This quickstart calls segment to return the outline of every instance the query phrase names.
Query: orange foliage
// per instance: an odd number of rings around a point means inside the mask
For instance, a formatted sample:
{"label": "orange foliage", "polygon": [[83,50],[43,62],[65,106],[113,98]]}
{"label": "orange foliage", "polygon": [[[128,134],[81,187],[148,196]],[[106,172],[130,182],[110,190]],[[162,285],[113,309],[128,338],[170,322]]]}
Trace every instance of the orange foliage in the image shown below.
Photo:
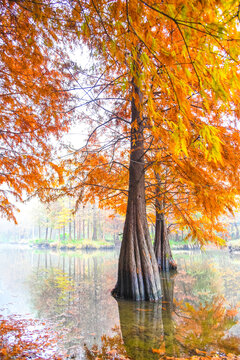
{"label": "orange foliage", "polygon": [[[94,201],[95,196],[100,199],[100,205],[114,208],[121,213],[125,213],[128,181],[129,146],[131,109],[130,103],[134,95],[132,79],[134,78],[143,98],[140,111],[145,130],[147,184],[149,201],[155,196],[153,173],[158,172],[164,185],[160,198],[164,198],[166,215],[175,219],[182,227],[188,226],[192,236],[204,244],[206,240],[222,243],[216,233],[223,230],[217,219],[223,213],[232,212],[238,205],[236,197],[240,192],[240,165],[238,151],[240,144],[239,130],[236,125],[240,115],[238,103],[240,78],[238,28],[239,6],[238,1],[227,2],[223,0],[201,1],[190,0],[186,4],[183,0],[165,1],[157,4],[152,0],[106,1],[76,0],[63,2],[61,6],[49,1],[38,3],[27,1],[22,2],[6,1],[1,7],[1,90],[1,133],[2,149],[0,182],[11,190],[1,189],[1,210],[8,218],[13,216],[9,193],[21,200],[24,193],[33,193],[36,188],[41,190],[63,182],[62,164],[55,165],[52,160],[53,150],[49,140],[53,136],[57,138],[67,129],[66,105],[69,97],[63,90],[68,84],[69,77],[65,67],[60,66],[65,55],[59,42],[77,42],[86,44],[93,52],[97,60],[97,69],[84,78],[83,83],[74,75],[83,94],[79,107],[93,104],[96,117],[84,112],[82,117],[89,129],[89,137],[86,147],[74,152],[68,184],[62,187],[62,191],[78,198],[77,205],[82,201]],[[52,171],[59,176],[57,182],[54,177]],[[133,122],[132,128],[139,126]]]}
{"label": "orange foliage", "polygon": [[57,337],[48,330],[45,325],[36,320],[27,319],[23,319],[16,316],[13,316],[5,318],[1,316],[0,319],[0,358],[4,360],[15,359],[30,359],[28,358],[39,360],[62,360],[61,356],[56,355],[56,347]]}
{"label": "orange foliage", "polygon": [[0,6],[0,16],[1,20],[0,35],[1,40],[0,45],[1,54],[0,59],[1,90],[0,95],[0,110],[1,114],[0,125],[1,129],[0,134],[1,153],[0,160],[1,173],[0,178],[1,189],[0,194],[0,212],[8,218],[14,218],[12,199],[22,200],[24,194],[31,194],[39,188],[47,187],[54,183],[53,175],[55,172],[61,183],[62,179],[61,163],[54,164],[52,158],[57,155],[53,153],[52,138],[58,139],[63,132],[67,131],[69,118],[65,115],[69,96],[63,91],[69,81],[69,75],[61,64],[62,52],[58,44],[60,39],[61,31],[56,15],[60,16],[61,10],[57,9],[49,2],[38,3],[30,1],[3,1]]}
{"label": "orange foliage", "polygon": [[[83,87],[91,88],[94,97],[85,95],[81,105],[94,103],[94,110],[99,109],[100,114],[95,117],[83,113],[81,118],[90,124],[89,138],[86,147],[75,152],[75,169],[71,175],[71,187],[64,191],[73,193],[78,197],[78,201],[89,200],[93,201],[95,196],[99,197],[101,205],[114,208],[121,213],[125,212],[128,178],[128,166],[131,108],[130,103],[134,95],[132,78],[141,92],[143,99],[140,111],[145,130],[146,165],[148,193],[149,201],[155,196],[153,171],[160,173],[163,186],[162,196],[166,205],[164,211],[183,227],[188,226],[191,236],[198,239],[203,246],[207,240],[221,245],[222,241],[216,234],[223,230],[217,219],[223,213],[232,212],[238,205],[236,196],[240,191],[240,165],[238,151],[240,144],[239,131],[236,124],[240,114],[238,105],[240,77],[239,70],[239,58],[238,23],[239,5],[237,1],[230,2],[215,0],[209,2],[192,0],[187,2],[180,0],[157,2],[151,0],[105,1],[82,0],[73,2],[72,19],[76,24],[79,37],[89,48],[94,49],[97,60],[97,73],[92,76],[87,87],[88,77],[84,78]],[[133,123],[132,128],[137,127],[137,123]]]}
{"label": "orange foliage", "polygon": [[201,304],[195,309],[190,303],[181,304],[177,304],[180,311],[180,319],[177,324],[175,337],[179,344],[187,347],[190,352],[195,352],[199,354],[199,349],[206,354],[211,352],[215,353],[219,352],[226,353],[226,351],[237,354],[240,352],[239,338],[232,336],[225,336],[227,332],[233,325],[237,324],[236,316],[238,312],[237,307],[233,308],[226,308],[226,302],[223,297],[215,297],[212,302],[205,305]]}

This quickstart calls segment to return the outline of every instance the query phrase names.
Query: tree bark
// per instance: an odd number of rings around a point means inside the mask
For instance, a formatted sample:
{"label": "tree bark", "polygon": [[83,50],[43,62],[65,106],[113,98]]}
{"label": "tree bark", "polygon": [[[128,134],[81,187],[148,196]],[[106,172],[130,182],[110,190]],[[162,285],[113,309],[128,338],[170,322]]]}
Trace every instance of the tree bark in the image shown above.
{"label": "tree bark", "polygon": [[155,203],[156,213],[155,236],[154,243],[154,250],[158,265],[160,271],[167,272],[171,270],[177,270],[177,266],[173,258],[170,246],[167,229],[165,218],[163,210],[164,210],[164,200],[160,199],[161,189],[161,183],[160,179],[159,174],[155,173],[156,181],[157,179],[156,194],[156,199]]}
{"label": "tree bark", "polygon": [[161,286],[158,268],[151,241],[147,221],[146,211],[145,190],[144,167],[144,141],[143,134],[144,126],[141,117],[141,94],[139,88],[133,83],[133,88],[131,128],[131,147],[129,173],[129,188],[127,210],[125,222],[118,267],[118,279],[115,288],[112,292],[113,296],[120,298],[131,299],[137,301],[141,300],[154,301],[158,301],[161,297]]}

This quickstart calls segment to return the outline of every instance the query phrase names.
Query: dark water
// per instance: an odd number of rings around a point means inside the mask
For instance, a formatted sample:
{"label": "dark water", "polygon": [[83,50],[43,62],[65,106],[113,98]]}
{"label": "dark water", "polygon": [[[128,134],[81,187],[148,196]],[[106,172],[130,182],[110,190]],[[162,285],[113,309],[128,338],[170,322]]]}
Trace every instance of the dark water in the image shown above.
{"label": "dark water", "polygon": [[[60,345],[78,359],[85,359],[83,343],[90,347],[95,343],[101,344],[101,335],[107,334],[113,346],[112,335],[116,341],[122,336],[128,356],[134,359],[158,359],[161,352],[171,356],[194,354],[195,349],[210,351],[219,348],[224,352],[233,352],[239,355],[240,333],[240,310],[236,314],[230,308],[240,303],[240,254],[231,255],[222,251],[194,252],[176,252],[174,257],[178,265],[178,274],[161,277],[163,297],[161,303],[155,304],[118,301],[111,297],[110,292],[115,285],[118,255],[116,251],[72,252],[61,252],[41,251],[24,247],[0,245],[0,301],[1,315],[18,314],[48,320],[58,332],[66,331]],[[152,349],[158,349],[158,353],[153,353]]]}

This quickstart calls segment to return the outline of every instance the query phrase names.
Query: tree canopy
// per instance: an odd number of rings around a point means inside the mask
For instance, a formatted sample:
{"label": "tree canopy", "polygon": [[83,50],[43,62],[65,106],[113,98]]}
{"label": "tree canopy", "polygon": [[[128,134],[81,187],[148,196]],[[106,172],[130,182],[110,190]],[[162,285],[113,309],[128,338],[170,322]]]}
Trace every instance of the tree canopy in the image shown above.
{"label": "tree canopy", "polygon": [[110,205],[125,213],[128,175],[128,160],[126,153],[129,149],[132,82],[135,76],[143,97],[141,109],[145,135],[146,182],[148,189],[147,198],[152,199],[155,193],[156,182],[153,175],[153,171],[160,174],[161,182],[166,184],[159,196],[167,202],[165,212],[171,216],[173,215],[182,226],[188,226],[192,236],[204,243],[206,239],[216,242],[220,240],[216,235],[216,231],[221,229],[217,219],[222,212],[232,211],[237,204],[235,195],[239,192],[239,162],[238,158],[239,134],[237,123],[239,114],[238,103],[239,82],[238,59],[239,48],[238,15],[238,2],[200,2],[192,1],[186,5],[183,1],[165,2],[157,5],[153,2],[135,1],[94,2],[90,1],[77,3],[73,10],[73,17],[82,24],[79,28],[81,37],[89,47],[94,49],[98,61],[96,70],[87,84],[88,78],[84,76],[82,86],[85,91],[79,107],[93,103],[95,107],[103,115],[93,117],[88,113],[87,122],[92,121],[89,139],[86,147],[75,153],[77,165],[72,177],[78,179],[69,191],[75,191],[79,199],[83,199],[83,187],[87,198],[93,199],[97,195],[104,204]]}
{"label": "tree canopy", "polygon": [[1,170],[0,180],[1,186],[0,203],[1,213],[8,218],[14,218],[14,200],[22,200],[25,194],[32,194],[37,188],[46,187],[55,182],[52,171],[61,178],[61,166],[53,161],[54,154],[53,139],[59,140],[60,135],[67,131],[69,118],[66,112],[69,107],[69,96],[64,90],[68,88],[70,79],[67,69],[63,65],[69,61],[65,52],[64,64],[62,60],[63,50],[60,35],[59,16],[60,10],[55,9],[52,2],[45,2],[40,4],[30,1],[4,1],[0,7],[1,20],[0,33],[0,71],[1,77],[0,94],[1,130],[0,134],[1,150],[0,162]]}

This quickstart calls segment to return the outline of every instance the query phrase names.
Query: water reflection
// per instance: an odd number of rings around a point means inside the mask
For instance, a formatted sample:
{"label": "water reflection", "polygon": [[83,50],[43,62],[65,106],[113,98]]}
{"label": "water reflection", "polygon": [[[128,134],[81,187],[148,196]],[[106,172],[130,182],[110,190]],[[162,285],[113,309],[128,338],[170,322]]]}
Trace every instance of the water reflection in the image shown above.
{"label": "water reflection", "polygon": [[[120,332],[116,334],[119,346],[122,335],[129,356],[136,359],[158,359],[161,353],[177,356],[188,352],[194,352],[195,340],[200,337],[199,333],[192,335],[190,328],[200,329],[200,334],[213,327],[214,310],[209,308],[224,296],[231,305],[236,305],[240,300],[240,256],[234,255],[231,259],[227,253],[213,252],[205,253],[174,253],[177,262],[179,271],[175,276],[167,276],[162,278],[163,299],[161,304],[135,303],[121,301],[117,302],[110,294],[111,290],[115,285],[118,255],[114,252],[94,252],[90,253],[38,251],[32,249],[4,248],[0,247],[0,304],[3,307],[8,301],[12,303],[8,310],[14,313],[30,313],[38,318],[50,320],[59,332],[67,330],[62,342],[66,350],[77,359],[85,359],[81,348],[85,342],[90,349],[94,343],[101,344],[101,334],[106,334],[106,344],[113,335],[112,329],[116,324]],[[222,325],[212,331],[220,345],[224,342],[220,335],[226,331],[232,339],[228,340],[228,350],[238,342],[234,336],[240,338],[240,325],[233,322],[227,323],[223,317],[221,321]],[[205,323],[201,325],[194,319],[195,313],[202,316],[204,311],[208,312]],[[210,339],[207,345],[201,344],[195,345],[204,348],[211,348],[214,339]],[[195,336],[195,339],[190,347],[190,339]],[[194,310],[191,315],[189,311],[191,306]],[[152,348],[159,351],[153,354]],[[228,305],[222,304],[222,310]],[[202,338],[208,338],[207,332]],[[110,344],[108,350],[106,346],[106,351],[111,351]],[[231,352],[237,353],[237,348]],[[189,303],[188,308],[183,304]],[[111,340],[112,345],[117,341]],[[178,335],[187,335],[182,338]],[[229,341],[234,344],[229,346]]]}
{"label": "water reflection", "polygon": [[118,301],[118,305],[121,331],[123,340],[128,356],[134,359],[158,359],[152,352],[152,347],[158,347],[162,331],[162,308],[160,304],[144,302],[139,303],[123,301]]}
{"label": "water reflection", "polygon": [[179,313],[178,318],[175,318],[176,342],[181,346],[185,353],[192,354],[199,350],[205,352],[203,353],[218,352],[227,354],[229,353],[240,354],[240,338],[228,334],[228,330],[238,323],[237,322],[236,316],[238,309],[236,308],[230,308],[224,297],[218,296],[213,299],[213,301],[205,304],[200,304],[195,307],[187,303],[178,304],[177,306]]}
{"label": "water reflection", "polygon": [[103,254],[99,252],[80,254],[63,254],[61,255],[47,252],[38,254],[37,267],[33,275],[30,283],[33,302],[35,308],[37,312],[38,317],[47,319],[54,323],[58,332],[64,331],[64,336],[62,344],[68,351],[71,355],[82,359],[82,354],[81,347],[85,343],[90,345],[101,341],[102,332],[112,333],[111,329],[118,321],[118,316],[117,305],[110,294],[115,278],[115,273],[116,255],[111,252]]}
{"label": "water reflection", "polygon": [[161,303],[155,303],[141,302],[137,303],[124,301],[118,301],[118,305],[120,321],[120,325],[124,344],[128,354],[131,358],[140,360],[147,359],[157,359],[160,355],[152,352],[152,348],[160,348],[162,343],[164,342],[164,347],[168,348],[168,355],[176,355],[174,336],[175,331],[174,327],[173,314],[175,306],[173,302],[174,288],[174,279],[176,274],[171,275],[168,272],[161,280],[163,298]]}
{"label": "water reflection", "polygon": [[168,356],[179,355],[179,350],[175,340],[175,325],[173,317],[174,312],[176,307],[174,301],[174,289],[176,273],[172,274],[168,273],[161,276],[161,280],[162,292],[163,297],[162,298],[162,314],[163,332],[162,341],[160,345],[160,350],[161,348],[163,353],[167,352]]}
{"label": "water reflection", "polygon": [[[175,275],[167,274],[161,278],[163,296],[161,304],[144,302],[136,303],[125,301],[118,301],[118,305],[120,321],[120,329],[127,356],[134,360],[155,359],[159,359],[159,355],[164,356],[173,357],[197,355],[203,355],[219,353],[226,354],[230,353],[240,355],[240,338],[227,333],[237,322],[236,316],[239,309],[230,307],[222,295],[215,297],[210,301],[203,304],[198,302],[194,305],[184,301],[178,302],[174,299],[174,289]],[[96,352],[96,347],[93,353],[101,358],[105,353],[107,359],[113,359],[110,355],[113,348],[121,353],[118,353],[120,359],[123,352],[121,345],[121,338],[117,332],[118,336],[112,337],[104,338],[104,346]],[[88,360],[94,354],[88,349],[86,353]]]}

